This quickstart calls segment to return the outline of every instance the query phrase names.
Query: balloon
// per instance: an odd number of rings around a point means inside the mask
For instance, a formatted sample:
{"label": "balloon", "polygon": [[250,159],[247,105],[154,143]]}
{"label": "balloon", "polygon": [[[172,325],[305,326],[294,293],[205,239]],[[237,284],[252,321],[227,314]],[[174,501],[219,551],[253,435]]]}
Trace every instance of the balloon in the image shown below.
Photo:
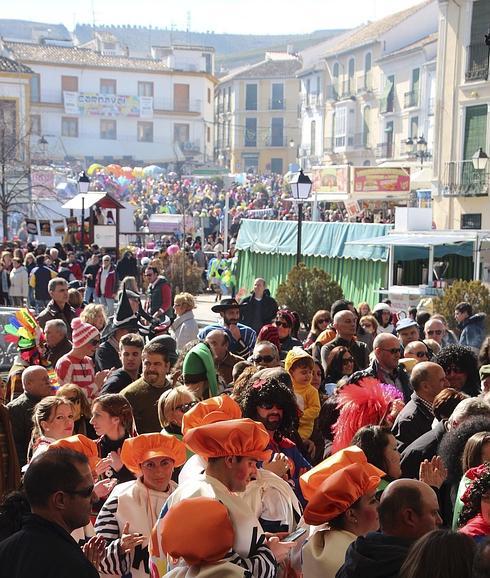
{"label": "balloon", "polygon": [[88,176],[91,176],[97,171],[104,169],[104,166],[100,164],[96,163],[93,163],[87,170],[86,172]]}
{"label": "balloon", "polygon": [[106,171],[110,174],[111,174],[117,177],[121,176],[122,172],[122,169],[120,165],[115,164],[111,164],[106,167]]}
{"label": "balloon", "polygon": [[136,177],[143,177],[143,168],[141,167],[135,167],[133,170],[133,175]]}

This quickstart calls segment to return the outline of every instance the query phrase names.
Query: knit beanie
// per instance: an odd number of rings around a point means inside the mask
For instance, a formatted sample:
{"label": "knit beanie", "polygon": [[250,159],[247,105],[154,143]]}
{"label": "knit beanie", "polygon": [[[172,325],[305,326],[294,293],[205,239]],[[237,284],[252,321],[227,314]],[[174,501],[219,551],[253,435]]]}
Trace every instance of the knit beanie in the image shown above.
{"label": "knit beanie", "polygon": [[97,328],[92,325],[85,323],[79,318],[74,318],[71,323],[72,331],[72,341],[74,349],[82,347],[87,344],[90,340],[100,338],[100,334]]}

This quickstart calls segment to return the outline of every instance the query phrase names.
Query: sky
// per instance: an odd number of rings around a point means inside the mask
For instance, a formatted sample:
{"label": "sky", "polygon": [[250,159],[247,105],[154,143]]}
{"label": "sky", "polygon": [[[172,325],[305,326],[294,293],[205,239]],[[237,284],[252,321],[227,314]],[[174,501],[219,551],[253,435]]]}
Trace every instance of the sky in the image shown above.
{"label": "sky", "polygon": [[47,0],[20,0],[14,1],[0,0],[0,19],[22,19],[41,22],[62,23],[71,31],[76,23],[117,24],[127,24],[168,28],[172,26],[180,30],[186,30],[189,22],[191,31],[202,32],[253,34],[281,34],[308,33],[318,29],[351,28],[369,20],[374,20],[417,4],[421,0],[136,0]]}

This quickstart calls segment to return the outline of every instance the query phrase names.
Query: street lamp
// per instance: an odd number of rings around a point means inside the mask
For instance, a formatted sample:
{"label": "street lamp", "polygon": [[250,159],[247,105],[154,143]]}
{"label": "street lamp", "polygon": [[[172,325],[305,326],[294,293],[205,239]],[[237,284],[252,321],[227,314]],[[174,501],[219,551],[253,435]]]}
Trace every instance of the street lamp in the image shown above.
{"label": "street lamp", "polygon": [[85,199],[84,195],[88,192],[90,184],[90,180],[85,171],[81,171],[79,175],[78,182],[78,189],[82,196],[81,222],[81,247],[82,253],[84,246],[84,228],[85,206]]}
{"label": "street lamp", "polygon": [[423,167],[424,160],[431,158],[431,153],[427,151],[428,145],[423,135],[419,137],[409,137],[405,142],[406,145],[412,148],[410,152],[413,157],[420,160],[421,165],[420,166],[422,171]]}
{"label": "street lamp", "polygon": [[302,230],[303,208],[303,201],[309,198],[312,186],[312,182],[308,176],[304,174],[301,168],[299,172],[294,174],[290,182],[291,190],[293,199],[298,202],[298,217],[297,238],[297,242],[296,265],[299,265],[301,258],[301,238]]}
{"label": "street lamp", "polygon": [[488,160],[488,156],[483,150],[481,146],[475,153],[472,157],[472,162],[474,170],[478,173],[475,179],[478,183],[480,193],[483,188],[484,180],[484,172],[487,166]]}

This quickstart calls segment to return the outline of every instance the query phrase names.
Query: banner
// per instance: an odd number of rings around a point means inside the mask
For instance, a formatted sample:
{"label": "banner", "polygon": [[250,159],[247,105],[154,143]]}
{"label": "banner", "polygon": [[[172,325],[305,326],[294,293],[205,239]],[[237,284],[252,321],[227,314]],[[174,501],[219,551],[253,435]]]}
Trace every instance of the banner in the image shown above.
{"label": "banner", "polygon": [[51,236],[51,224],[50,220],[39,220],[40,236]]}
{"label": "banner", "polygon": [[31,171],[31,180],[32,194],[33,198],[51,198],[56,196],[54,181],[54,171],[47,170]]}
{"label": "banner", "polygon": [[33,219],[27,219],[29,218],[25,219],[26,225],[26,229],[29,235],[37,235],[38,233],[37,221]]}
{"label": "banner", "polygon": [[354,193],[379,193],[394,194],[403,192],[405,193],[410,191],[410,169],[398,167],[356,167],[352,169],[353,171]]}
{"label": "banner", "polygon": [[53,220],[52,225],[53,223],[53,230],[55,235],[64,235],[65,231],[65,224],[63,220]]}
{"label": "banner", "polygon": [[77,233],[79,228],[77,218],[75,217],[67,217],[66,220],[67,227],[68,231],[68,233]]}
{"label": "banner", "polygon": [[122,116],[129,117],[152,118],[153,114],[153,97],[139,96],[126,96],[122,95],[63,91],[65,113],[70,115],[114,117]]}
{"label": "banner", "polygon": [[329,166],[331,167],[313,168],[312,173],[312,190],[318,192],[348,192],[348,167],[344,166],[340,167]]}

